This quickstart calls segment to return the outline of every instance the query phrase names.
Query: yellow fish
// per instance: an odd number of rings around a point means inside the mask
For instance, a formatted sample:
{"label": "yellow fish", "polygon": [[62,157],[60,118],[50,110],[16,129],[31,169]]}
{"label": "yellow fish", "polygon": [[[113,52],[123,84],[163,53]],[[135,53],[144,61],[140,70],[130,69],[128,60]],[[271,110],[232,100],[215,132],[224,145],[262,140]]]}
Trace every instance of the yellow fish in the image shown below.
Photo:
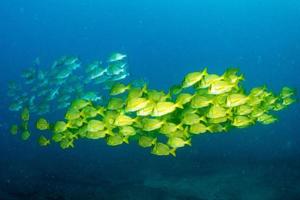
{"label": "yellow fish", "polygon": [[143,147],[144,148],[153,146],[156,142],[157,138],[153,138],[148,136],[141,136],[138,141],[139,146]]}
{"label": "yellow fish", "polygon": [[96,117],[99,113],[99,109],[98,111],[95,107],[91,106],[86,106],[86,107],[82,109],[81,114],[82,117],[86,119],[88,118],[92,118]]}
{"label": "yellow fish", "polygon": [[120,145],[124,142],[124,138],[120,135],[117,134],[115,135],[108,136],[107,140],[107,144],[110,146],[116,146]]}
{"label": "yellow fish", "polygon": [[180,105],[182,105],[186,104],[190,102],[194,96],[195,95],[192,95],[188,93],[182,93],[178,95],[176,99],[176,103]]}
{"label": "yellow fish", "polygon": [[172,154],[170,155],[176,156],[176,148],[171,149],[168,145],[167,145],[159,142],[155,144],[151,152],[152,154],[160,156],[166,156]]}
{"label": "yellow fish", "polygon": [[248,101],[249,97],[248,97],[243,94],[236,93],[238,94],[230,94],[227,98],[226,106],[229,107],[234,107],[239,106],[244,104]]}
{"label": "yellow fish", "polygon": [[193,134],[199,134],[207,132],[208,129],[204,124],[200,123],[195,123],[197,124],[192,124],[189,128],[189,132]]}
{"label": "yellow fish", "polygon": [[232,125],[236,127],[241,128],[248,126],[254,123],[252,119],[246,116],[235,116],[233,121],[232,124]]}
{"label": "yellow fish", "polygon": [[210,86],[210,87],[208,91],[209,94],[212,94],[217,95],[227,93],[231,91],[236,85],[234,84],[228,83],[230,82],[222,81],[223,80],[215,82]]}
{"label": "yellow fish", "polygon": [[120,128],[119,133],[124,136],[132,136],[136,134],[136,131],[133,127],[129,126],[123,126],[121,127]]}
{"label": "yellow fish", "polygon": [[136,116],[147,116],[151,115],[153,111],[155,106],[156,106],[155,102],[151,101],[149,101],[149,104],[148,102],[147,106],[140,110],[138,110],[136,114],[138,115]]}
{"label": "yellow fish", "polygon": [[54,126],[54,131],[53,129],[54,133],[61,133],[67,130],[68,126],[67,125],[64,121],[57,121]]}
{"label": "yellow fish", "polygon": [[81,117],[81,112],[79,110],[73,109],[69,109],[65,115],[65,119],[68,120],[72,120],[77,119]]}
{"label": "yellow fish", "polygon": [[125,111],[128,112],[135,112],[142,109],[146,107],[150,101],[148,99],[144,98],[135,98],[133,99],[129,99],[126,106]]}
{"label": "yellow fish", "polygon": [[105,129],[105,125],[103,121],[97,120],[93,120],[95,119],[91,120],[90,120],[87,125],[87,131],[92,132],[103,131]]}
{"label": "yellow fish", "polygon": [[145,118],[142,121],[143,126],[143,130],[147,132],[156,130],[160,128],[161,128],[161,127],[165,122],[165,121],[157,119]]}
{"label": "yellow fish", "polygon": [[125,92],[131,88],[131,85],[127,85],[127,86],[121,83],[117,83],[113,85],[110,92],[110,95],[113,96],[121,94]]}
{"label": "yellow fish", "polygon": [[177,137],[170,137],[168,140],[167,144],[171,147],[173,148],[177,148],[184,147],[186,145],[191,146],[191,139],[185,140],[181,138]]}
{"label": "yellow fish", "polygon": [[125,104],[124,100],[121,98],[111,98],[108,103],[107,108],[109,110],[119,110],[123,108]]}
{"label": "yellow fish", "polygon": [[22,111],[21,115],[21,119],[24,121],[29,121],[30,116],[29,109],[28,108],[24,108]]}
{"label": "yellow fish", "polygon": [[40,136],[38,139],[38,144],[39,142],[40,146],[48,146],[50,144],[50,140],[43,136]]}
{"label": "yellow fish", "polygon": [[158,102],[154,108],[151,116],[155,117],[159,117],[170,113],[174,112],[176,108],[183,108],[182,105],[171,102]]}
{"label": "yellow fish", "polygon": [[167,122],[163,124],[159,131],[161,133],[167,135],[173,133],[178,130],[183,130],[182,123],[178,124],[176,124],[171,122]]}
{"label": "yellow fish", "polygon": [[192,98],[191,103],[191,107],[195,109],[206,107],[210,105],[213,101],[213,98],[215,98],[211,95],[203,95],[197,94]]}
{"label": "yellow fish", "polygon": [[203,79],[207,74],[207,68],[206,68],[201,72],[193,72],[186,75],[182,83],[182,88],[185,88],[190,87],[194,85]]}
{"label": "yellow fish", "polygon": [[114,125],[117,126],[129,126],[133,124],[136,120],[137,119],[134,119],[126,115],[122,114],[118,115],[114,122]]}
{"label": "yellow fish", "polygon": [[48,130],[50,125],[49,124],[46,119],[42,118],[41,118],[37,121],[36,126],[36,128],[39,130],[43,131],[44,130]]}
{"label": "yellow fish", "polygon": [[12,135],[16,135],[18,132],[18,128],[19,130],[18,125],[12,125],[10,129],[10,131]]}
{"label": "yellow fish", "polygon": [[21,136],[22,140],[28,140],[31,135],[31,133],[27,130],[26,130],[22,132]]}
{"label": "yellow fish", "polygon": [[227,110],[221,106],[219,105],[212,105],[209,110],[206,116],[209,118],[219,118],[226,117],[227,113]]}
{"label": "yellow fish", "polygon": [[70,107],[70,109],[80,110],[89,105],[91,105],[91,102],[87,101],[83,99],[77,99],[73,101]]}
{"label": "yellow fish", "polygon": [[90,132],[86,132],[86,136],[84,136],[88,139],[91,139],[96,140],[101,138],[105,138],[107,134],[108,136],[109,132],[108,130],[99,130],[101,131]]}

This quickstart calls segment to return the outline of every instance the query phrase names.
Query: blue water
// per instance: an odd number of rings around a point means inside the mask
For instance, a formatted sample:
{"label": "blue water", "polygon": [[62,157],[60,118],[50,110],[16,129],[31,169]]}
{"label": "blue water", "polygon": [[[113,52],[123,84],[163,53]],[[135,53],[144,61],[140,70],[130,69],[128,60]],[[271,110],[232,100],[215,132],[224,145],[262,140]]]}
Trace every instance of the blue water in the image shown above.
{"label": "blue water", "polygon": [[256,0],[204,1],[188,0],[184,1],[174,0],[133,0],[127,1],[115,0],[105,1],[87,0],[83,1],[75,0],[56,1],[4,0],[0,3],[0,95],[1,99],[0,132],[0,200],[36,199],[40,200],[99,199],[139,199],[240,200],[263,200],[300,199],[300,110],[299,102],[278,113],[279,121],[274,124],[266,126],[258,125],[244,129],[233,130],[225,134],[217,134],[194,137],[192,146],[178,151],[176,157],[158,157],[150,154],[148,150],[140,148],[133,144],[113,148],[108,146],[102,141],[80,141],[74,149],[64,151],[54,145],[47,148],[40,148],[35,141],[24,142],[8,133],[7,126],[16,120],[15,114],[7,110],[6,83],[19,77],[21,71],[29,66],[36,57],[40,57],[42,65],[49,66],[54,60],[63,55],[77,55],[86,62],[107,57],[111,51],[127,52],[131,78],[146,78],[152,88],[165,89],[176,83],[180,82],[186,73],[208,67],[210,73],[221,73],[231,66],[239,67],[246,77],[244,84],[246,88],[264,85],[277,92],[284,86],[291,86],[300,91],[300,0]]}

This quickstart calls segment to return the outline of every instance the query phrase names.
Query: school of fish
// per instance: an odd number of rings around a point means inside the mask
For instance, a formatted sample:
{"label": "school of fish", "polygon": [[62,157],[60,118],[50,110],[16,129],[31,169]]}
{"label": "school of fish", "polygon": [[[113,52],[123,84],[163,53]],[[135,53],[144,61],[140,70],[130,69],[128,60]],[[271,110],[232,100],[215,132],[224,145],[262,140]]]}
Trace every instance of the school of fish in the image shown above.
{"label": "school of fish", "polygon": [[295,102],[295,90],[288,87],[283,87],[279,94],[275,95],[264,86],[253,88],[247,93],[240,83],[244,78],[237,69],[232,68],[227,70],[221,75],[209,74],[206,69],[190,73],[185,76],[181,84],[172,86],[168,92],[150,89],[147,84],[139,86],[117,82],[111,87],[108,101],[103,106],[84,98],[77,98],[68,106],[64,119],[51,123],[46,118],[40,117],[35,124],[37,131],[29,131],[28,122],[30,118],[30,108],[22,108],[21,119],[21,125],[14,124],[11,128],[11,133],[15,135],[20,133],[23,140],[27,140],[32,135],[38,138],[38,143],[42,146],[47,146],[53,143],[58,143],[62,149],[73,148],[77,140],[82,139],[98,140],[103,139],[110,146],[116,146],[133,142],[144,148],[150,148],[152,154],[160,156],[176,155],[176,150],[191,145],[193,136],[214,133],[226,132],[233,128],[245,128],[258,123],[266,125],[278,121],[272,113],[286,108]]}
{"label": "school of fish", "polygon": [[[119,53],[112,53],[104,63],[100,61],[94,61],[87,65],[83,65],[78,57],[72,56],[64,56],[54,62],[48,71],[40,65],[39,58],[34,61],[33,66],[23,71],[21,75],[23,81],[11,81],[8,86],[8,95],[10,99],[9,111],[18,112],[25,108],[29,109],[30,113],[34,113],[37,115],[42,115],[64,109],[70,106],[72,100],[76,98],[81,98],[89,101],[98,102],[103,101],[103,93],[100,89],[109,89],[117,81],[123,80],[129,76],[128,68],[125,54]],[[103,85],[103,87],[99,89],[99,83]]]}

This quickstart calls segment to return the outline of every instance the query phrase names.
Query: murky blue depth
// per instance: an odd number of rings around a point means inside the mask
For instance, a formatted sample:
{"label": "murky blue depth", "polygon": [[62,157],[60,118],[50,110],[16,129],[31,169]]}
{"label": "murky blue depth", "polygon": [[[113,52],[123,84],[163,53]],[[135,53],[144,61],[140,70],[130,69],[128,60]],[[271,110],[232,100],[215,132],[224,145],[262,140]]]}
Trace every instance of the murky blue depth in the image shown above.
{"label": "murky blue depth", "polygon": [[[8,130],[10,125],[18,120],[19,115],[8,110],[9,100],[7,93],[7,85],[10,80],[19,81],[22,70],[31,66],[34,60],[39,57],[41,69],[48,70],[55,60],[64,55],[78,55],[84,64],[96,60],[105,60],[111,52],[122,52],[127,54],[128,70],[130,74],[129,80],[142,78],[147,80],[151,88],[167,90],[172,85],[180,82],[186,73],[199,70],[208,67],[209,72],[222,74],[228,67],[238,67],[245,76],[244,86],[247,90],[253,87],[265,85],[274,92],[279,92],[282,87],[289,86],[300,90],[300,1],[262,0],[199,1],[193,0],[182,1],[176,0],[132,0],[128,1],[114,0],[107,1],[85,0],[45,1],[4,0],[0,1],[0,112],[0,200],[80,200],[109,199],[214,200],[300,200],[300,110],[299,102],[276,114],[279,118],[278,122],[267,126],[259,125],[243,129],[234,129],[226,133],[201,135],[193,138],[192,146],[178,150],[176,157],[160,157],[150,154],[149,149],[142,149],[134,143],[109,148],[102,140],[88,140],[78,141],[74,149],[62,150],[56,144],[42,149],[35,140],[23,141],[17,136],[12,136]],[[63,118],[63,112],[57,112],[49,117],[57,120]]]}

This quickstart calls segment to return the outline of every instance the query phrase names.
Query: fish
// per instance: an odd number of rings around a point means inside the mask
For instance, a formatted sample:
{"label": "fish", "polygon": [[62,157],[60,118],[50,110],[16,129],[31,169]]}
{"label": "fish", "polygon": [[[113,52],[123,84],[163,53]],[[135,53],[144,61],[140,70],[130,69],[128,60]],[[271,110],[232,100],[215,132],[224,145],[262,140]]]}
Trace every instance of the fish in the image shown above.
{"label": "fish", "polygon": [[98,85],[106,82],[111,80],[111,77],[107,75],[105,75],[105,74],[101,76],[92,80],[90,78],[87,83],[91,83],[89,82],[94,81],[92,83],[96,85]]}
{"label": "fish", "polygon": [[212,105],[209,109],[208,113],[207,113],[206,117],[214,119],[216,118],[220,118],[225,117],[227,116],[227,112],[228,112],[225,108],[219,105]]}
{"label": "fish", "polygon": [[112,53],[109,57],[107,61],[108,62],[114,62],[123,60],[128,57],[127,56],[127,55],[120,53],[119,53],[115,52],[117,53]]}
{"label": "fish", "polygon": [[87,125],[87,131],[92,132],[103,131],[105,128],[105,123],[103,121],[92,119],[94,120],[90,120]]}
{"label": "fish", "polygon": [[136,130],[131,126],[122,126],[121,128],[120,126],[119,132],[120,134],[126,137],[130,136],[134,136],[136,134]]}
{"label": "fish", "polygon": [[113,62],[115,63],[110,63],[106,69],[106,74],[110,76],[118,75],[122,73],[126,72],[127,64],[126,62]]}
{"label": "fish", "polygon": [[159,117],[170,113],[174,112],[176,108],[183,108],[181,104],[180,103],[166,102],[158,102],[155,106],[151,115],[151,116],[155,117]]}
{"label": "fish", "polygon": [[203,95],[198,94],[194,95],[191,101],[191,107],[195,109],[203,108],[208,106],[212,104],[214,99],[214,96],[212,95]]}
{"label": "fish", "polygon": [[182,93],[178,95],[176,99],[176,103],[182,105],[189,103],[192,99],[193,99],[194,95],[187,93]]}
{"label": "fish", "polygon": [[39,70],[38,70],[37,74],[37,78],[39,81],[43,81],[45,79],[46,75],[44,72],[45,71]]}
{"label": "fish", "polygon": [[120,114],[115,118],[114,125],[116,126],[120,126],[118,127],[124,126],[128,126],[132,125],[135,121],[135,119],[130,117],[130,116],[124,114]]}
{"label": "fish", "polygon": [[183,115],[182,122],[183,124],[187,125],[191,125],[196,124],[203,120],[203,117],[200,117],[198,114],[194,113],[186,113]]}
{"label": "fish", "polygon": [[148,136],[141,136],[138,141],[139,146],[140,146],[144,148],[150,147],[156,144],[157,138],[155,138]]}
{"label": "fish", "polygon": [[217,81],[213,83],[210,87],[208,91],[209,94],[217,95],[227,93],[231,91],[232,91],[233,88],[236,87],[236,84],[228,83],[230,82],[219,80],[221,81]]}
{"label": "fish", "polygon": [[103,97],[99,95],[95,92],[91,91],[85,93],[79,98],[81,98],[87,101],[97,102],[101,102],[103,99]]}
{"label": "fish", "polygon": [[207,88],[211,86],[217,82],[223,81],[224,79],[223,77],[216,74],[207,74],[202,80],[198,86],[196,87],[201,88]]}
{"label": "fish", "polygon": [[125,104],[124,100],[121,98],[117,98],[113,97],[115,98],[111,98],[108,103],[107,108],[109,110],[120,110],[124,108]]}
{"label": "fish", "polygon": [[63,121],[57,121],[55,124],[53,129],[54,133],[61,133],[65,132],[68,128],[67,124]]}
{"label": "fish", "polygon": [[38,139],[38,142],[40,146],[46,146],[50,145],[50,140],[48,139],[44,136],[40,136]]}
{"label": "fish", "polygon": [[45,118],[41,118],[37,121],[36,126],[37,129],[42,131],[47,130],[50,128],[50,124],[48,122]]}
{"label": "fish", "polygon": [[161,128],[161,126],[166,122],[163,120],[157,119],[145,118],[142,120],[143,128],[142,130],[148,132],[156,130]]}
{"label": "fish", "polygon": [[133,99],[128,99],[127,104],[126,102],[125,112],[133,112],[138,111],[146,107],[150,101],[148,99],[144,98],[131,98]]}
{"label": "fish", "polygon": [[206,126],[202,123],[194,123],[196,124],[192,124],[189,128],[189,132],[193,134],[200,134],[204,133],[208,131],[208,127]]}
{"label": "fish", "polygon": [[30,112],[28,108],[26,107],[24,108],[23,109],[21,113],[21,117],[22,121],[29,121],[30,116]]}
{"label": "fish", "polygon": [[171,122],[164,122],[159,131],[161,133],[167,135],[169,135],[173,133],[178,130],[182,130],[183,128],[183,123],[181,122],[180,124],[176,124]]}
{"label": "fish", "polygon": [[[112,80],[115,76],[112,72],[109,76],[106,72],[101,77],[106,76],[110,78],[103,82],[102,92],[109,85],[110,91],[106,96],[105,102],[95,100],[100,97],[101,91],[94,92],[95,81],[85,83],[87,73],[83,73],[80,77],[74,73],[62,80],[56,79],[56,74],[67,68],[75,69],[70,65],[79,64],[79,61],[66,63],[67,56],[56,62],[55,72],[45,73],[45,77],[51,75],[48,86],[38,88],[39,94],[21,92],[14,96],[14,102],[21,107],[21,124],[15,124],[10,130],[12,134],[21,133],[21,139],[27,140],[31,137],[32,129],[29,125],[33,111],[37,114],[53,112],[53,108],[57,109],[62,104],[65,108],[63,120],[57,120],[50,124],[44,116],[39,117],[36,124],[38,143],[42,146],[47,146],[56,142],[62,149],[73,148],[78,140],[84,139],[97,140],[103,139],[110,146],[116,146],[135,141],[142,148],[151,148],[151,153],[158,156],[176,156],[176,151],[187,146],[191,146],[191,142],[194,136],[204,134],[209,134],[225,132],[234,128],[244,128],[259,123],[266,125],[276,122],[277,118],[272,112],[284,109],[295,102],[295,92],[289,88],[283,88],[278,96],[264,87],[253,88],[249,93],[238,83],[245,78],[235,69],[229,69],[222,75],[207,73],[207,68],[199,72],[193,72],[186,75],[180,85],[175,83],[176,87],[169,89],[167,93],[162,90],[148,88],[148,82],[140,85],[135,85],[131,82],[125,84],[117,81],[110,87]],[[39,133],[43,130],[53,134],[48,138]],[[107,64],[115,64],[125,61],[121,59]],[[116,73],[118,76],[124,72]],[[40,92],[45,94],[39,96]],[[53,98],[48,98],[52,94]]]}
{"label": "fish", "polygon": [[234,107],[238,106],[243,105],[248,101],[249,97],[243,94],[229,94],[231,95],[227,96],[226,106],[229,107]]}
{"label": "fish", "polygon": [[111,79],[114,81],[119,81],[124,79],[128,77],[129,76],[131,75],[127,72],[121,72],[120,74],[116,75],[114,75]]}
{"label": "fish", "polygon": [[12,103],[9,107],[10,112],[11,111],[16,111],[14,112],[20,111],[23,107],[22,102],[16,102]]}
{"label": "fish", "polygon": [[87,106],[81,110],[81,119],[82,117],[85,123],[86,121],[86,119],[92,118],[96,117],[99,113],[97,109],[97,108],[94,107],[89,105],[90,106]]}
{"label": "fish", "polygon": [[137,111],[137,116],[150,116],[152,113],[156,105],[156,103],[150,100],[149,100],[148,104],[143,108]]}
{"label": "fish", "polygon": [[24,130],[21,135],[21,139],[25,141],[26,140],[28,140],[30,138],[31,134],[28,130]]}
{"label": "fish", "polygon": [[108,136],[107,140],[107,144],[110,146],[117,146],[122,144],[123,142],[128,143],[125,138],[118,134],[114,135],[112,135]]}
{"label": "fish", "polygon": [[191,139],[184,140],[184,139],[177,137],[170,137],[167,142],[167,144],[171,147],[175,149],[186,146],[186,145],[191,146]]}
{"label": "fish", "polygon": [[110,91],[110,95],[113,96],[121,94],[125,92],[131,88],[131,85],[125,85],[121,83],[115,83],[112,87]]}
{"label": "fish", "polygon": [[175,157],[176,155],[176,148],[171,149],[169,146],[163,143],[157,142],[154,146],[151,152],[152,154],[160,156],[166,156],[171,154],[171,155]]}
{"label": "fish", "polygon": [[68,68],[63,69],[62,71],[60,71],[57,73],[55,78],[58,79],[65,79],[69,77],[72,73],[72,70]]}
{"label": "fish", "polygon": [[101,131],[91,132],[87,132],[85,136],[85,138],[90,139],[96,140],[98,139],[105,138],[108,134],[108,130],[103,130]]}
{"label": "fish", "polygon": [[287,87],[283,87],[279,95],[280,97],[284,99],[292,96],[295,94],[295,90],[291,88]]}
{"label": "fish", "polygon": [[13,124],[10,128],[10,133],[13,135],[17,135],[17,134],[19,130],[19,128],[17,124]]}
{"label": "fish", "polygon": [[91,73],[93,71],[97,68],[101,66],[102,64],[102,62],[100,61],[95,61],[90,64],[86,66],[85,71],[87,74]]}
{"label": "fish", "polygon": [[93,80],[102,76],[106,73],[107,69],[106,68],[98,67],[96,68],[92,71],[89,73],[88,79],[89,81]]}
{"label": "fish", "polygon": [[207,69],[206,67],[203,71],[199,72],[194,72],[190,73],[185,76],[183,81],[182,84],[182,88],[185,88],[190,87],[194,85],[203,79],[207,74]]}
{"label": "fish", "polygon": [[68,109],[65,115],[65,119],[68,120],[73,120],[77,119],[81,117],[81,112],[78,110],[73,108],[69,108],[71,109]]}
{"label": "fish", "polygon": [[36,69],[34,68],[27,68],[29,69],[25,69],[21,74],[21,77],[27,80],[30,79],[34,78],[36,74]]}
{"label": "fish", "polygon": [[243,128],[248,126],[254,123],[254,121],[250,118],[246,116],[235,116],[233,120],[233,121],[232,125],[236,127]]}

